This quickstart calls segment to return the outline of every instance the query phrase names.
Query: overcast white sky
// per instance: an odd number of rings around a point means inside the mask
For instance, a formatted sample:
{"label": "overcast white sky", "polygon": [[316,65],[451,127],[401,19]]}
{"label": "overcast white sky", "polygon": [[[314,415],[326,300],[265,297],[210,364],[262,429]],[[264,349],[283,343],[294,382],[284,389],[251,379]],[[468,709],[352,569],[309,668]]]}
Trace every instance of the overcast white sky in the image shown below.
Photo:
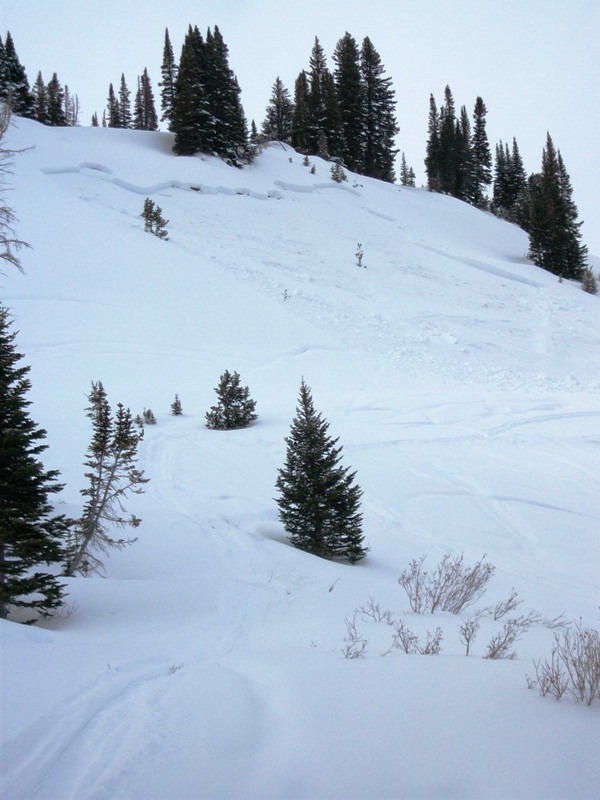
{"label": "overcast white sky", "polygon": [[159,108],[159,81],[165,31],[168,27],[177,60],[188,24],[197,25],[202,33],[217,24],[229,48],[231,66],[239,79],[246,116],[260,127],[275,78],[279,75],[292,94],[296,75],[307,66],[315,36],[319,37],[333,70],[332,54],[337,41],[348,30],[359,43],[369,35],[395,85],[400,132],[397,143],[422,183],[430,92],[441,105],[445,85],[449,83],[458,109],[464,104],[471,115],[476,97],[480,94],[488,108],[487,127],[492,153],[498,140],[509,141],[516,136],[528,172],[539,169],[547,130],[560,150],[571,178],[583,228],[583,236],[592,253],[600,255],[600,203],[597,196],[600,177],[600,0],[318,0],[24,0],[0,0],[0,36],[10,29],[20,59],[32,84],[39,69],[47,83],[54,72],[80,99],[81,124],[89,124],[93,111],[103,114],[110,81],[117,85],[123,72],[130,89],[135,91],[137,77],[147,66]]}

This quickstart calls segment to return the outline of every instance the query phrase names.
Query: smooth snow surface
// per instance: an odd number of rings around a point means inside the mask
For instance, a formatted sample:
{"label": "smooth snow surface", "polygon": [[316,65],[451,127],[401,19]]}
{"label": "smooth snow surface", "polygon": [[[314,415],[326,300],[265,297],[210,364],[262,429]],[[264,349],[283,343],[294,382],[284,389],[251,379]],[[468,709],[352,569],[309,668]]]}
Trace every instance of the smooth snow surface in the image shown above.
{"label": "smooth snow surface", "polygon": [[[129,498],[127,509],[143,518],[137,543],[105,560],[106,577],[68,579],[68,615],[33,627],[2,621],[2,799],[7,800],[306,800],[598,798],[600,782],[600,702],[591,707],[541,697],[526,687],[534,658],[548,658],[554,632],[537,624],[516,644],[517,659],[492,661],[481,658],[501,623],[485,617],[469,658],[458,638],[458,616],[413,616],[397,579],[410,560],[425,555],[431,570],[447,550],[473,564],[484,555],[497,568],[479,608],[504,599],[514,586],[527,611],[600,625],[600,299],[529,264],[523,231],[453,199],[352,176],[337,186],[319,158],[314,176],[292,149],[274,143],[249,167],[239,170],[210,157],[178,158],[171,154],[171,135],[100,129],[49,129],[20,119],[7,133],[5,144],[26,151],[15,158],[9,201],[19,219],[18,235],[33,246],[21,255],[26,274],[4,270],[1,300],[14,314],[18,348],[31,368],[31,415],[48,433],[44,463],[66,482],[59,510],[77,517],[90,429],[84,412],[91,381],[102,380],[113,408],[120,400],[136,414],[152,408],[158,425],[147,427],[140,462],[150,480],[144,495]],[[274,486],[303,376],[362,488],[367,559],[353,566],[321,560],[290,548],[278,519]],[[371,596],[420,635],[443,628],[441,656],[389,654],[392,628],[357,615],[358,632],[369,641],[365,659],[344,659],[345,620]],[[214,388],[224,370],[237,370],[257,403],[258,421],[248,430],[221,433],[204,428],[204,414],[216,400]],[[145,233],[140,215],[146,195],[156,201],[169,221],[167,242]],[[176,392],[185,415],[169,414]],[[356,266],[360,242],[366,269]]]}

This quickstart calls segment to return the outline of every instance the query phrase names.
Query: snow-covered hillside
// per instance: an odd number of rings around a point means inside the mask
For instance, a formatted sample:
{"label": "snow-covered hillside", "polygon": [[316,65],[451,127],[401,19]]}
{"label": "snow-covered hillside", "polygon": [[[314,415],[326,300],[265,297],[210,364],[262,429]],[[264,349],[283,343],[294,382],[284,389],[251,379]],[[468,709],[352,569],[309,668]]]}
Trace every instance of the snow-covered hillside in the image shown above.
{"label": "snow-covered hillside", "polygon": [[[556,702],[526,688],[533,658],[548,657],[554,632],[537,624],[516,644],[516,660],[483,660],[488,642],[503,624],[484,617],[470,657],[458,637],[460,618],[449,614],[414,616],[397,579],[410,560],[425,555],[431,569],[447,551],[473,564],[484,555],[497,568],[479,608],[507,597],[514,586],[527,611],[600,626],[600,404],[600,300],[528,263],[523,231],[453,199],[351,175],[343,185],[330,180],[328,164],[315,157],[314,175],[293,150],[274,143],[243,171],[208,157],[176,158],[168,134],[85,128],[50,129],[20,119],[7,131],[7,146],[25,151],[15,159],[10,203],[19,218],[18,235],[33,246],[21,254],[26,274],[5,272],[0,299],[15,317],[18,348],[31,368],[31,415],[48,433],[44,466],[62,471],[61,511],[76,516],[81,509],[82,465],[91,432],[84,412],[91,381],[102,380],[112,406],[121,401],[136,414],[150,407],[159,421],[146,429],[140,461],[151,483],[126,508],[143,518],[137,543],[105,560],[106,577],[68,579],[68,615],[32,628],[2,621],[2,797],[6,800],[236,800],[426,798],[596,798],[600,781],[600,707]],[[363,490],[364,532],[370,555],[355,566],[325,562],[289,547],[278,519],[274,486],[303,376]],[[419,634],[443,628],[442,653],[436,657],[390,653],[391,627],[357,615],[358,629],[369,642],[364,659],[344,659],[345,618],[372,597]],[[258,422],[244,431],[212,432],[203,425],[219,375],[236,369],[257,403]],[[140,214],[147,195],[163,209],[170,237],[166,242],[144,232]],[[176,392],[182,400],[183,417],[168,413]],[[360,242],[365,269],[356,265]]]}

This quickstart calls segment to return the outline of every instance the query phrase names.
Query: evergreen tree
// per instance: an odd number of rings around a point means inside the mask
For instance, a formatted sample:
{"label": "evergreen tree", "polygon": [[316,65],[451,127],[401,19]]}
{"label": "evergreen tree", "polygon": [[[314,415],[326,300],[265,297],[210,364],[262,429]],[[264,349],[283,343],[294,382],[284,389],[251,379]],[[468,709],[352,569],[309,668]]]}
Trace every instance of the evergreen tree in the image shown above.
{"label": "evergreen tree", "polygon": [[215,388],[218,398],[218,404],[212,407],[206,414],[206,426],[210,429],[227,430],[238,429],[247,427],[258,418],[255,412],[256,402],[250,398],[248,386],[242,387],[240,383],[240,375],[236,372],[231,374],[227,369],[220,379],[219,385]]}
{"label": "evergreen tree", "polygon": [[48,95],[47,88],[43,80],[41,71],[39,71],[33,88],[34,104],[34,116],[35,120],[43,124],[48,124]]}
{"label": "evergreen tree", "polygon": [[493,196],[491,209],[494,214],[526,228],[526,217],[525,210],[527,190],[527,178],[516,140],[513,138],[512,153],[509,149],[508,144],[503,144],[501,140],[496,146],[495,153],[494,178]]}
{"label": "evergreen tree", "polygon": [[456,135],[455,139],[456,155],[454,186],[452,192],[453,196],[464,201],[471,202],[474,191],[474,165],[471,147],[471,132],[470,123],[466,107],[462,105],[460,117],[456,124]]}
{"label": "evergreen tree", "polygon": [[295,82],[294,97],[294,110],[292,122],[292,146],[301,153],[308,153],[310,148],[309,127],[309,117],[308,78],[304,69],[298,76]]}
{"label": "evergreen tree", "polygon": [[530,182],[529,211],[529,254],[534,263],[561,277],[580,280],[587,263],[587,248],[582,245],[580,228],[582,223],[577,221],[578,212],[572,198],[572,187],[560,153],[555,148],[549,132],[542,158],[542,170],[537,184]]}
{"label": "evergreen tree", "polygon": [[34,100],[27,77],[25,69],[20,63],[11,34],[7,32],[6,39],[0,54],[2,65],[0,69],[0,101],[8,102],[12,113],[18,116],[34,118]]}
{"label": "evergreen tree", "polygon": [[66,125],[74,127],[78,126],[79,110],[79,101],[77,95],[72,95],[67,85],[65,85],[64,92],[64,108]]}
{"label": "evergreen tree", "polygon": [[132,120],[130,94],[124,75],[122,72],[120,83],[118,111],[119,109],[119,123],[117,127],[125,129],[131,128]]}
{"label": "evergreen tree", "polygon": [[214,140],[214,124],[206,88],[206,55],[204,42],[198,28],[190,26],[183,45],[177,75],[175,97],[171,119],[172,129],[175,133],[174,152],[179,155],[193,155],[199,152],[212,152]]}
{"label": "evergreen tree", "polygon": [[361,51],[361,73],[364,90],[365,116],[366,121],[364,142],[363,173],[368,176],[391,182],[395,181],[394,162],[397,151],[395,147],[395,137],[399,130],[396,122],[395,111],[396,102],[394,98],[395,93],[392,87],[392,78],[384,77],[385,71],[381,59],[368,37],[363,40]]}
{"label": "evergreen tree", "polygon": [[178,416],[183,414],[181,401],[178,395],[179,394],[175,394],[175,398],[171,406],[171,411],[172,415]]}
{"label": "evergreen tree", "polygon": [[162,209],[149,198],[147,197],[144,202],[143,210],[140,215],[144,220],[144,230],[156,236],[161,239],[168,239],[168,233],[165,226],[170,222],[162,217]]}
{"label": "evergreen tree", "polygon": [[211,147],[217,154],[223,157],[237,158],[245,152],[247,143],[247,126],[241,102],[241,91],[236,78],[229,65],[228,50],[218,27],[214,26],[214,33],[208,28],[205,49],[205,86],[213,129]]}
{"label": "evergreen tree", "polygon": [[507,144],[500,141],[495,148],[494,179],[493,195],[491,209],[494,214],[503,218],[508,218],[510,190],[510,179],[511,157]]}
{"label": "evergreen tree", "polygon": [[363,558],[368,550],[363,545],[362,522],[359,506],[362,491],[354,482],[355,474],[340,466],[342,448],[336,446],[339,439],[332,439],[328,434],[329,424],[315,411],[310,389],[302,379],[296,415],[291,425],[290,434],[286,439],[287,449],[285,466],[278,471],[276,486],[279,493],[277,500],[280,519],[294,547],[325,558],[342,557],[354,562]]}
{"label": "evergreen tree", "polygon": [[175,61],[173,50],[170,40],[168,28],[165,31],[165,36],[163,52],[163,59],[161,69],[161,79],[159,86],[161,89],[161,110],[162,112],[161,121],[167,121],[169,131],[173,131],[172,123],[174,104],[175,106],[178,67]]}
{"label": "evergreen tree", "polygon": [[100,381],[92,383],[87,414],[92,423],[93,432],[85,465],[89,470],[84,476],[89,479],[89,486],[80,492],[86,499],[81,519],[77,522],[74,535],[69,548],[65,574],[71,576],[78,572],[84,574],[102,569],[102,562],[91,550],[108,553],[111,548],[121,549],[136,540],[128,539],[115,539],[108,531],[109,526],[138,528],[141,520],[134,515],[125,518],[124,501],[130,492],[137,494],[143,493],[143,485],[149,481],[136,466],[138,446],[143,437],[143,432],[136,429],[130,411],[118,403],[116,415],[112,414],[103,385]]}
{"label": "evergreen tree", "polygon": [[116,128],[120,127],[121,115],[120,113],[119,102],[116,97],[112,82],[109,87],[109,91],[107,109],[108,113],[107,126],[111,128]]}
{"label": "evergreen tree", "polygon": [[440,133],[440,116],[433,94],[430,94],[428,130],[428,139],[426,149],[425,167],[427,178],[427,184],[429,191],[438,192],[442,192],[442,157]]}
{"label": "evergreen tree", "polygon": [[264,137],[286,143],[291,141],[293,120],[294,106],[288,90],[278,76],[273,84],[271,97],[268,105],[266,109],[266,116],[262,126],[262,132]]}
{"label": "evergreen tree", "polygon": [[337,43],[333,57],[335,64],[334,77],[341,121],[341,130],[345,147],[345,163],[350,170],[359,173],[363,171],[366,122],[364,88],[361,74],[360,53],[356,40],[347,32]]}
{"label": "evergreen tree", "polygon": [[138,86],[135,99],[135,105],[133,126],[135,130],[158,131],[158,120],[153,93],[149,76],[146,67],[141,77],[138,77]]}
{"label": "evergreen tree", "polygon": [[440,191],[454,196],[456,192],[458,166],[460,157],[459,136],[460,129],[457,124],[454,100],[450,87],[446,85],[445,90],[445,97],[444,104],[440,111]]}
{"label": "evergreen tree", "polygon": [[0,102],[6,102],[9,94],[8,70],[6,51],[1,35],[0,38]]}
{"label": "evergreen tree", "polygon": [[53,126],[67,126],[64,101],[65,97],[64,92],[55,72],[52,78],[49,82],[47,88],[47,100],[48,98],[47,113],[48,125]]}
{"label": "evergreen tree", "polygon": [[473,115],[473,131],[470,150],[472,169],[472,181],[470,202],[478,208],[485,208],[489,205],[485,190],[492,182],[492,160],[486,130],[486,119],[487,109],[481,97],[477,97]]}
{"label": "evergreen tree", "polygon": [[412,167],[408,167],[405,156],[404,152],[402,152],[401,159],[401,163],[400,180],[402,185],[415,188],[415,174]]}
{"label": "evergreen tree", "polygon": [[63,489],[56,481],[59,473],[55,470],[46,471],[38,457],[48,447],[41,442],[47,434],[30,419],[27,408],[31,403],[25,397],[31,385],[27,376],[30,367],[17,365],[22,357],[15,349],[14,342],[16,335],[10,331],[11,324],[7,309],[0,307],[0,458],[0,618],[6,618],[12,608],[24,608],[47,617],[62,604],[63,587],[52,573],[39,569],[42,564],[49,566],[60,563],[63,557],[63,545],[69,524],[63,515],[54,515],[49,496]]}
{"label": "evergreen tree", "polygon": [[522,227],[525,227],[525,212],[527,181],[527,176],[516,140],[513,136],[512,151],[509,166],[509,178],[508,197],[509,219]]}

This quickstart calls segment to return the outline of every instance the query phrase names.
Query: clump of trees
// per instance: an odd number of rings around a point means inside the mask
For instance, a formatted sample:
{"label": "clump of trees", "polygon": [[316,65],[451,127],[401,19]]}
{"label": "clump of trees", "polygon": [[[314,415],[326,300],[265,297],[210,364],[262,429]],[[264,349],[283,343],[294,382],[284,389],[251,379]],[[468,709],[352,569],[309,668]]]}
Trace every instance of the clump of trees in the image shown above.
{"label": "clump of trees", "polygon": [[175,62],[168,29],[165,33],[165,41],[163,53],[161,106],[163,113],[162,120],[168,120],[168,127],[175,135],[174,152],[179,155],[193,155],[200,152],[212,153],[235,162],[248,157],[247,138],[247,125],[241,102],[241,91],[236,77],[229,65],[228,49],[218,27],[209,28],[204,39],[197,26],[190,25],[182,47],[179,63]]}
{"label": "clump of trees", "polygon": [[428,189],[432,191],[444,193],[465,201],[479,208],[488,208],[487,188],[492,182],[492,160],[486,130],[486,121],[487,109],[481,97],[476,98],[472,118],[472,124],[465,106],[461,107],[460,113],[457,117],[454,98],[450,86],[445,87],[444,102],[439,111],[433,94],[430,95],[429,117],[425,164]]}
{"label": "clump of trees", "polygon": [[362,531],[362,516],[360,512],[361,489],[354,481],[356,473],[340,465],[342,447],[337,446],[338,439],[331,438],[328,433],[329,424],[314,408],[311,391],[302,379],[296,413],[286,440],[287,448],[285,465],[279,470],[277,481],[279,516],[293,546],[310,553],[326,558],[340,558],[355,562],[364,558],[367,552]]}
{"label": "clump of trees", "polygon": [[308,69],[300,72],[295,82],[293,100],[278,76],[275,81],[262,127],[262,137],[288,142],[300,152],[337,160],[352,171],[391,182],[395,180],[394,163],[396,154],[395,137],[399,130],[395,114],[396,102],[391,78],[387,76],[379,54],[368,37],[364,38],[361,48],[350,34],[346,33],[337,43],[333,56],[335,67],[333,72],[328,68],[326,56],[317,36],[312,49]]}
{"label": "clump of trees", "polygon": [[563,278],[578,280],[582,280],[587,264],[587,248],[582,243],[580,230],[582,223],[578,221],[578,211],[573,199],[573,192],[569,175],[565,167],[560,151],[555,148],[551,137],[548,132],[542,159],[542,168],[540,173],[530,176],[528,184],[528,199],[526,229],[529,234],[529,255],[535,264]]}
{"label": "clump of trees", "polygon": [[20,62],[11,33],[7,32],[4,42],[0,37],[0,102],[6,103],[15,115],[33,119],[48,126],[74,126],[78,125],[79,107],[78,97],[70,92],[68,86],[62,86],[55,71],[49,83],[45,83],[40,70],[32,89],[27,76],[25,68]]}

